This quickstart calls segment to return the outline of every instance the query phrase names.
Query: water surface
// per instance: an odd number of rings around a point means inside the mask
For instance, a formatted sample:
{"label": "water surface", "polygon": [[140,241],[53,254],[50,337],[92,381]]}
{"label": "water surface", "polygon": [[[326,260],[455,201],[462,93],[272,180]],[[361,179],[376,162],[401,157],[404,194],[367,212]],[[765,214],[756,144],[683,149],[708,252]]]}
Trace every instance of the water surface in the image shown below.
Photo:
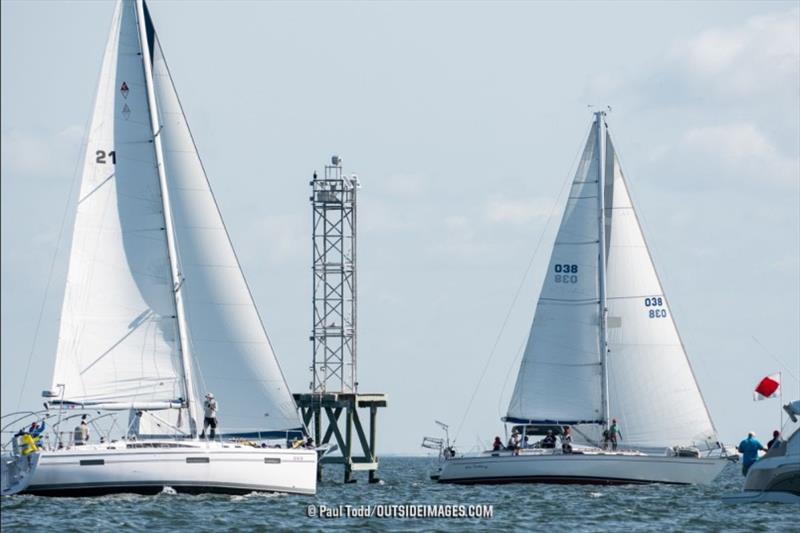
{"label": "water surface", "polygon": [[[365,474],[359,473],[357,484],[341,484],[342,467],[328,466],[316,497],[263,494],[240,496],[210,495],[190,496],[166,492],[156,496],[118,495],[93,498],[54,498],[19,496],[2,499],[2,527],[4,531],[53,529],[59,531],[167,531],[261,531],[292,530],[300,531],[351,530],[357,527],[378,531],[540,530],[547,528],[553,531],[719,531],[732,532],[771,531],[800,532],[800,506],[769,504],[730,506],[719,501],[721,495],[739,491],[743,480],[737,465],[730,465],[715,483],[709,486],[642,485],[618,486],[545,485],[525,484],[490,486],[438,485],[427,478],[435,461],[423,458],[386,457],[381,460],[379,484],[367,484]],[[493,504],[493,517],[480,519],[448,518],[431,519],[335,518],[308,518],[308,505],[336,507],[340,505],[363,506],[376,504]]]}

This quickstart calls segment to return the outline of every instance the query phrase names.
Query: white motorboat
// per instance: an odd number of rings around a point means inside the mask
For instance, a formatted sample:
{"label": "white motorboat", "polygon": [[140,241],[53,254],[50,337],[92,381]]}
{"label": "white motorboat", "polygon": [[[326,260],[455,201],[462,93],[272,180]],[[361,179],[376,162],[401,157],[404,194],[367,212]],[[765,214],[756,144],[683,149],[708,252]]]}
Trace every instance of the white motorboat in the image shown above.
{"label": "white motorboat", "polygon": [[[315,494],[317,454],[313,449],[265,447],[265,439],[301,435],[304,428],[248,288],[200,160],[149,13],[143,0],[121,0],[116,7],[104,58],[87,145],[72,242],[52,388],[44,393],[51,416],[56,416],[55,434],[41,453],[27,493],[49,495],[90,495],[114,492],[157,492],[168,486],[178,491],[270,491]],[[130,414],[130,425],[121,435],[99,442],[96,428],[91,443],[65,438],[62,428],[80,410],[92,413],[87,425],[94,424],[96,412]],[[219,398],[221,426],[216,440],[198,437],[203,424],[201,398],[211,390]]]}
{"label": "white motorboat", "polygon": [[790,417],[790,422],[783,428],[785,433],[787,426],[793,432],[787,440],[781,440],[770,448],[767,453],[752,465],[748,471],[742,493],[723,496],[724,503],[791,503],[800,504],[800,428],[797,423],[800,419],[800,401],[795,401],[784,407]]}
{"label": "white motorboat", "polygon": [[[718,476],[726,464],[725,455],[692,371],[664,291],[650,256],[603,113],[596,113],[569,195],[553,249],[505,422],[525,436],[543,435],[550,430],[558,436],[569,425],[577,442],[573,453],[562,453],[561,449],[523,449],[516,452],[486,452],[475,457],[458,456],[443,461],[435,477],[439,482],[466,483],[548,482],[559,483],[708,483]],[[621,449],[600,449],[601,436],[614,418],[622,429]]]}

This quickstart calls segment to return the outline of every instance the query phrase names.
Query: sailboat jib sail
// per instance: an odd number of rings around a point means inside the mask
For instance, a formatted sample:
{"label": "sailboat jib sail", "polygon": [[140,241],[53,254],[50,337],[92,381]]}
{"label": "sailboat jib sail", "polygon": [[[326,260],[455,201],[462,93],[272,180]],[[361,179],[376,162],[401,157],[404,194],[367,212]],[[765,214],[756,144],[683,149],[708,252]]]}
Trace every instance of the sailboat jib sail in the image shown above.
{"label": "sailboat jib sail", "polygon": [[141,402],[171,402],[184,396],[180,372],[174,300],[172,295],[161,199],[148,115],[148,105],[133,1],[117,5],[101,72],[96,102],[88,138],[72,243],[52,388],[65,400],[81,404],[133,404]]}
{"label": "sailboat jib sail", "polygon": [[[506,419],[511,422],[536,424],[549,423],[569,424],[606,423],[602,410],[602,373],[607,372],[610,418],[616,418],[623,429],[626,445],[644,447],[708,444],[715,447],[716,433],[694,377],[641,230],[612,140],[606,133],[605,151],[604,216],[600,217],[598,198],[599,158],[597,136],[601,126],[595,121],[573,183],[555,243]],[[601,254],[605,262],[607,358],[605,371],[600,357],[602,338],[599,299],[599,263]],[[602,218],[605,224],[605,250],[600,250],[599,225]]]}
{"label": "sailboat jib sail", "polygon": [[607,178],[613,191],[613,199],[606,204],[608,247],[607,287],[608,323],[608,371],[610,402],[614,415],[624,429],[626,444],[637,446],[687,445],[716,442],[716,433],[694,377],[641,229],[612,140],[607,138]]}
{"label": "sailboat jib sail", "polygon": [[[220,403],[221,422],[226,432],[250,432],[301,428],[296,407],[269,342],[225,228],[186,121],[146,5],[137,6],[137,0],[123,0],[118,4],[105,56],[84,169],[69,270],[53,387],[64,383],[63,401],[82,405],[171,407],[186,397],[196,402],[207,391],[213,391]],[[181,357],[181,332],[185,340],[196,390],[187,392],[185,367]],[[164,210],[170,211],[176,257],[170,256]],[[168,204],[163,206],[158,163],[163,166]],[[148,98],[155,103],[158,128],[152,128]],[[178,262],[178,283],[174,288],[169,259]],[[184,315],[180,323],[175,302],[179,296]],[[152,95],[148,95],[146,75],[152,73]],[[137,17],[143,17],[144,26],[141,39]],[[142,39],[146,39],[149,54],[143,54]],[[154,130],[161,151],[154,150]]]}
{"label": "sailboat jib sail", "polygon": [[599,343],[598,230],[598,184],[597,131],[592,128],[571,187],[564,214],[556,238],[507,416],[507,421],[516,422],[577,424],[602,421],[600,349]]}

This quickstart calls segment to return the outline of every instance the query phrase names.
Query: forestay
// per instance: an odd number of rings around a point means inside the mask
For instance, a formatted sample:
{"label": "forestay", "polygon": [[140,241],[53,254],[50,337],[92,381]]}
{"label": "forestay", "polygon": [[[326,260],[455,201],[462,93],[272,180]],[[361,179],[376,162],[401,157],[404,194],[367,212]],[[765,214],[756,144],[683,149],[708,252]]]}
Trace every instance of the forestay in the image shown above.
{"label": "forestay", "polygon": [[602,420],[600,368],[598,261],[599,250],[598,229],[599,212],[598,193],[599,172],[596,146],[597,132],[592,127],[569,193],[564,214],[557,235],[508,412],[508,420],[516,422],[559,422],[565,424]]}

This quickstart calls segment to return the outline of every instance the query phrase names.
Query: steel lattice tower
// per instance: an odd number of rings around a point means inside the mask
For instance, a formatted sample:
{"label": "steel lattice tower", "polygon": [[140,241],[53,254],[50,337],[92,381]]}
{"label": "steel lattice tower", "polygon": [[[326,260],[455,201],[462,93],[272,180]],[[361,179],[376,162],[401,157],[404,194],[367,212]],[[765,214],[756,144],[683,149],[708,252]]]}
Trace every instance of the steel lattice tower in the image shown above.
{"label": "steel lattice tower", "polygon": [[356,177],[347,177],[342,174],[341,159],[337,156],[332,156],[330,165],[325,166],[324,177],[320,178],[315,172],[311,183],[313,258],[313,326],[311,338],[313,345],[313,355],[311,391],[315,393],[332,392],[357,393],[356,363],[357,343],[356,328],[357,318],[356,265],[356,204],[358,181]]}

